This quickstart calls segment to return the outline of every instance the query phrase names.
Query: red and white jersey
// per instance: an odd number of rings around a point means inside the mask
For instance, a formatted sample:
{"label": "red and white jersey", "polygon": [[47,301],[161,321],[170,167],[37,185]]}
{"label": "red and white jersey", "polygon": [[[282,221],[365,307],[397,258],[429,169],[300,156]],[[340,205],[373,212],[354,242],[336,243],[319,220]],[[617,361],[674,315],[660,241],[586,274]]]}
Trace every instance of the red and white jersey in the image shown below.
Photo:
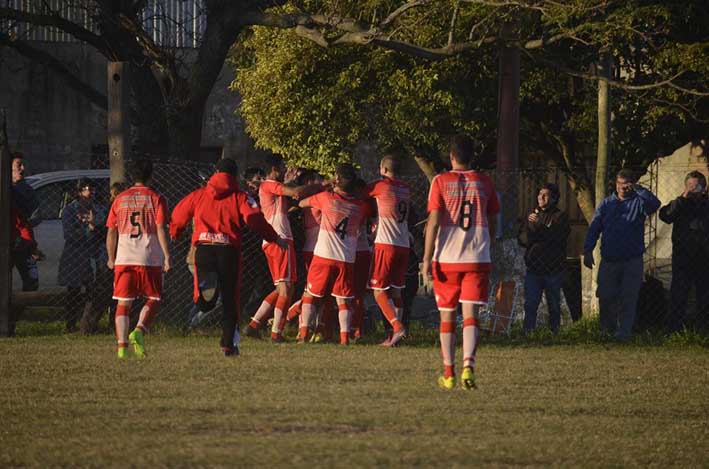
{"label": "red and white jersey", "polygon": [[345,196],[335,192],[323,191],[307,199],[310,206],[319,209],[321,213],[320,230],[313,255],[323,258],[350,263],[354,263],[357,249],[357,240],[362,229],[362,225],[369,212],[367,204],[358,198]]}
{"label": "red and white jersey", "polygon": [[490,243],[488,224],[488,217],[496,215],[501,210],[492,180],[487,176],[474,170],[462,171],[453,170],[436,176],[431,183],[428,201],[428,211],[438,210],[440,214],[440,229],[436,240],[433,261],[441,264],[442,269],[455,270],[465,270],[481,264],[489,265],[491,261],[489,249]]}
{"label": "red and white jersey", "polygon": [[313,252],[317,241],[320,230],[321,216],[321,211],[313,207],[303,208],[303,219],[305,234],[305,238],[302,250],[302,252]]}
{"label": "red and white jersey", "polygon": [[163,196],[146,186],[133,186],[118,195],[112,204],[106,223],[107,228],[116,228],[118,232],[118,241],[115,265],[148,266],[163,266],[164,256],[157,237],[157,226],[167,224],[167,203]]}
{"label": "red and white jersey", "polygon": [[288,209],[288,202],[287,197],[283,195],[283,183],[273,180],[267,179],[260,184],[259,191],[259,197],[261,208],[265,218],[281,238],[292,240],[293,238],[289,220],[287,215]]}
{"label": "red and white jersey", "polygon": [[379,217],[375,243],[392,245],[404,247],[409,247],[409,240],[408,219],[411,196],[410,186],[403,181],[387,178],[368,184],[367,190],[368,196],[376,200]]}

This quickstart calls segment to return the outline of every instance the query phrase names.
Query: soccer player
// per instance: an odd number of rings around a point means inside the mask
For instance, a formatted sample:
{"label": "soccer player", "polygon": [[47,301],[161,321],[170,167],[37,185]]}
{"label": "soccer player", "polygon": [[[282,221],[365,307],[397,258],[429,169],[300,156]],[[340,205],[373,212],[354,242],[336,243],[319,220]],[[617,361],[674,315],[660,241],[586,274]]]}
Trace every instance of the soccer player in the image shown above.
{"label": "soccer player", "polygon": [[266,157],[267,171],[266,179],[259,185],[259,197],[262,211],[266,219],[280,237],[288,241],[288,248],[283,250],[276,243],[264,241],[262,248],[266,257],[275,288],[264,300],[251,320],[246,330],[246,335],[255,338],[260,338],[259,329],[262,323],[270,314],[270,310],[273,309],[273,323],[271,335],[271,341],[278,343],[285,342],[282,333],[282,327],[294,290],[294,284],[297,279],[296,256],[292,233],[288,216],[288,196],[297,199],[320,187],[308,186],[290,187],[283,184],[286,168],[283,158],[277,155],[270,155]]}
{"label": "soccer player", "polygon": [[464,389],[475,389],[474,365],[479,332],[478,317],[480,306],[487,304],[491,265],[490,248],[495,232],[495,215],[499,212],[500,207],[492,180],[477,170],[473,144],[469,137],[460,134],[451,140],[450,151],[451,171],[438,175],[432,180],[428,200],[428,217],[426,229],[424,256],[422,268],[424,275],[433,276],[433,287],[441,318],[440,327],[440,340],[445,374],[438,379],[439,386],[451,390],[455,385],[455,373],[454,368],[456,329],[456,313],[459,302],[462,306],[463,322],[463,370],[461,376],[461,383]]}
{"label": "soccer player", "polygon": [[245,224],[282,251],[287,247],[286,241],[279,238],[273,228],[266,222],[255,201],[244,192],[239,190],[236,182],[237,166],[233,159],[221,159],[217,164],[217,171],[210,179],[206,187],[194,191],[181,200],[173,211],[171,220],[170,233],[173,239],[177,238],[194,218],[194,226],[191,243],[196,246],[195,259],[194,302],[200,301],[199,276],[216,275],[218,288],[222,296],[223,307],[221,348],[225,356],[239,356],[237,327],[239,308],[239,291],[241,275],[241,231]]}
{"label": "soccer player", "polygon": [[354,296],[354,265],[356,254],[357,241],[363,222],[369,214],[367,206],[357,195],[355,190],[356,172],[351,164],[342,164],[337,167],[334,183],[335,187],[330,191],[324,191],[299,202],[301,208],[315,208],[321,211],[320,230],[307,277],[306,289],[302,301],[302,319],[300,335],[302,342],[307,335],[309,326],[315,314],[320,299],[330,294],[337,300],[340,328],[340,343],[347,346],[352,310],[352,300]]}
{"label": "soccer player", "polygon": [[368,187],[368,195],[376,200],[378,215],[377,232],[374,243],[373,266],[369,284],[373,291],[375,300],[385,317],[392,326],[393,330],[392,337],[381,344],[385,346],[396,346],[406,332],[402,322],[403,306],[401,292],[405,285],[405,278],[410,250],[409,241],[408,218],[410,210],[411,191],[409,185],[399,179],[399,162],[393,155],[386,155],[380,162],[380,170],[381,180],[371,183]]}
{"label": "soccer player", "polygon": [[[163,271],[167,272],[170,268],[168,241],[165,225],[167,221],[167,206],[165,198],[147,185],[151,179],[153,168],[152,162],[145,160],[136,160],[129,169],[129,174],[135,184],[117,196],[113,202],[106,223],[108,229],[106,243],[108,259],[107,264],[108,268],[114,270],[114,282],[113,299],[118,300],[115,317],[115,328],[118,345],[118,358],[128,358],[127,350],[128,340],[132,344],[137,357],[145,357],[144,336],[157,314],[162,292]],[[141,310],[136,328],[128,335],[131,304],[140,296],[146,297],[146,302]]]}

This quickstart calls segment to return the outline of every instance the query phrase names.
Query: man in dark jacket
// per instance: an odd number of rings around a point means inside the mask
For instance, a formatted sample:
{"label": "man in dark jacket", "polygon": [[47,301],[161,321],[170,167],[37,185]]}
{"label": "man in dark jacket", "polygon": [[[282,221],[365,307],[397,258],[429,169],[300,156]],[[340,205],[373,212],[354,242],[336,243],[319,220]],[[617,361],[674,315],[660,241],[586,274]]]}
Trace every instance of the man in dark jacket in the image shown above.
{"label": "man in dark jacket", "polygon": [[560,195],[556,184],[546,183],[540,189],[537,197],[538,205],[528,217],[522,228],[518,239],[521,246],[526,247],[525,262],[527,269],[525,279],[525,308],[524,329],[531,332],[536,326],[538,309],[542,294],[545,294],[549,310],[549,326],[554,333],[558,332],[560,325],[560,293],[563,280],[563,264],[566,254],[566,244],[570,230],[567,214],[557,207]]}
{"label": "man in dark jacket", "polygon": [[[13,153],[12,158],[12,193],[13,203],[18,210],[23,219],[27,221],[31,227],[37,226],[41,220],[38,217],[39,202],[33,188],[26,181],[24,175],[25,171],[24,156],[20,153]],[[13,263],[22,278],[22,291],[37,291],[39,284],[37,261],[37,257],[32,254],[32,246],[22,238],[18,237],[13,246]]]}
{"label": "man in dark jacket", "polygon": [[584,246],[584,265],[591,269],[594,264],[593,251],[601,233],[601,260],[597,277],[600,312],[600,325],[603,332],[615,335],[618,340],[627,340],[631,337],[635,319],[639,291],[643,280],[644,224],[647,217],[657,211],[661,203],[650,191],[636,184],[635,174],[630,169],[623,169],[616,175],[616,192],[602,201],[597,207],[588,230]]}
{"label": "man in dark jacket", "polygon": [[683,328],[685,324],[685,311],[691,286],[695,285],[698,325],[706,327],[709,316],[709,272],[706,267],[709,263],[709,199],[706,192],[707,186],[707,179],[700,171],[692,171],[685,177],[685,188],[684,193],[659,210],[659,218],[666,223],[673,225],[672,234],[672,262],[671,307],[668,327],[671,333]]}

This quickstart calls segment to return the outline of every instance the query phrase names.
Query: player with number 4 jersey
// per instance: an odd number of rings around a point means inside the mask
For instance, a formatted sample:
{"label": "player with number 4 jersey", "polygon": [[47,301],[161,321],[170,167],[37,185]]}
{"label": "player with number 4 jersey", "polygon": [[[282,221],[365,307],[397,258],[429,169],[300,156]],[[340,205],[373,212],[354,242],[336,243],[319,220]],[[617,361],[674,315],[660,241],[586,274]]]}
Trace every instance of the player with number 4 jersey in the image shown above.
{"label": "player with number 4 jersey", "polygon": [[312,207],[320,210],[321,214],[320,230],[306,282],[306,291],[302,300],[303,323],[301,326],[300,337],[305,339],[319,299],[329,294],[335,297],[338,305],[338,314],[340,325],[340,344],[347,345],[352,311],[352,300],[354,296],[354,264],[356,256],[357,242],[362,225],[369,214],[367,204],[357,197],[355,192],[356,172],[350,164],[344,164],[337,167],[334,190],[321,192],[300,202],[300,208]]}
{"label": "player with number 4 jersey", "polygon": [[440,331],[441,348],[444,364],[444,375],[439,378],[439,386],[449,389],[455,386],[454,358],[455,352],[456,314],[458,304],[462,304],[463,322],[463,371],[461,378],[464,389],[475,388],[474,366],[479,333],[478,318],[480,307],[487,303],[491,265],[490,248],[495,233],[495,215],[501,210],[492,180],[475,169],[477,165],[474,159],[474,145],[467,136],[459,135],[451,140],[450,151],[451,171],[438,175],[432,180],[428,201],[428,217],[426,231],[423,273],[430,276],[432,271],[434,293],[441,316]]}

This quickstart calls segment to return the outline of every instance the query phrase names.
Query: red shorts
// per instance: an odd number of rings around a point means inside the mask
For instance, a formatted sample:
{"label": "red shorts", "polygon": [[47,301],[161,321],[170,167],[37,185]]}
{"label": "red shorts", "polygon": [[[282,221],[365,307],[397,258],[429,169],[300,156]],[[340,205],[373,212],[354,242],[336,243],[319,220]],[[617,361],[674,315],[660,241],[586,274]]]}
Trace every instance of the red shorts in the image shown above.
{"label": "red shorts", "polygon": [[367,284],[370,273],[370,267],[372,255],[369,251],[357,251],[354,266],[354,273],[355,277],[354,282],[354,289],[356,297],[361,297],[367,292]]}
{"label": "red shorts", "polygon": [[281,249],[276,243],[268,243],[262,246],[274,284],[284,281],[293,283],[297,280],[296,257],[293,240],[288,240],[288,250]]}
{"label": "red shorts", "polygon": [[113,299],[120,300],[134,300],[141,296],[154,300],[161,300],[163,276],[162,271],[162,267],[156,266],[141,266],[119,265],[114,267],[114,282]]}
{"label": "red shorts", "polygon": [[314,255],[312,251],[303,251],[302,253],[302,257],[304,265],[304,269],[306,273],[307,272],[309,271],[310,264],[312,263],[313,255]]}
{"label": "red shorts", "polygon": [[336,297],[349,299],[354,297],[354,263],[347,263],[342,261],[332,260],[314,256],[308,272],[306,291],[316,297],[323,297],[329,293]]}
{"label": "red shorts", "polygon": [[449,310],[456,309],[459,303],[487,304],[489,285],[489,271],[470,271],[464,272],[444,271],[437,269],[434,263],[433,270],[433,287],[437,305],[439,309]]}
{"label": "red shorts", "polygon": [[375,243],[374,248],[373,265],[369,283],[369,288],[376,289],[385,289],[392,288],[403,289],[405,286],[405,277],[408,265],[410,249],[404,247],[392,245]]}

